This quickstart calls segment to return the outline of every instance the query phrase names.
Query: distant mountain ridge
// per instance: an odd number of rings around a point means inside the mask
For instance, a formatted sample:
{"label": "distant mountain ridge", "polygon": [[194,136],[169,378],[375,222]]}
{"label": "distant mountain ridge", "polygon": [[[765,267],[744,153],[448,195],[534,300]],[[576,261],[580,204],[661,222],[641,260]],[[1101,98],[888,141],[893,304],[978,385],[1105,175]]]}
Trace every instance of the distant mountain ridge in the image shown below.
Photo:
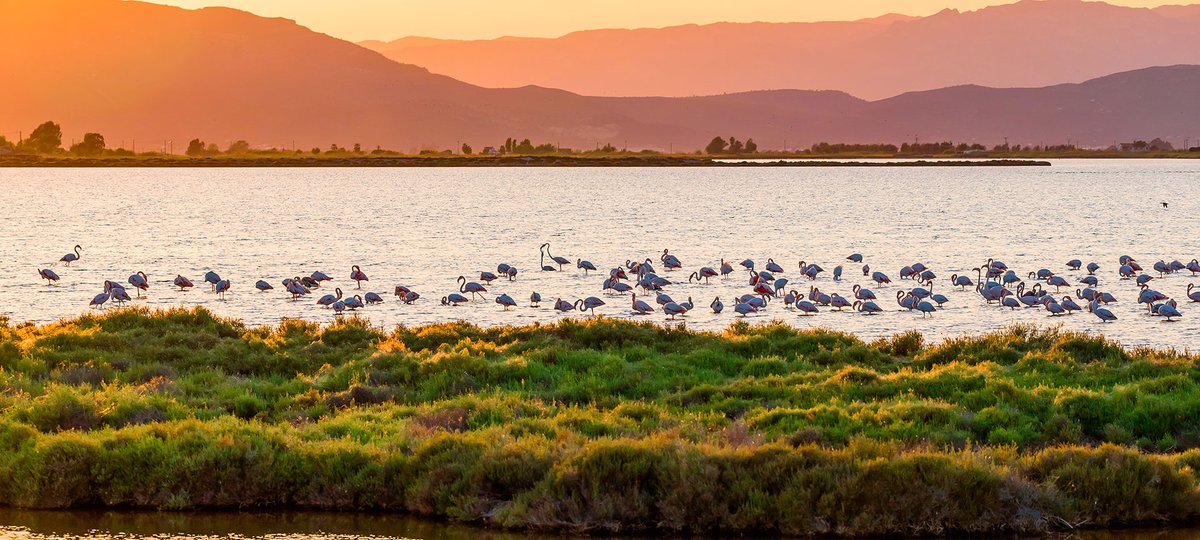
{"label": "distant mountain ridge", "polygon": [[516,87],[533,84],[589,95],[620,96],[685,96],[774,89],[839,89],[867,99],[881,99],[907,92],[974,83],[997,87],[1026,87],[1078,82],[1113,73],[1161,65],[1200,64],[1200,44],[1197,40],[1200,5],[1129,8],[1079,0],[1024,0],[1017,3],[964,12],[949,9],[928,17],[889,16],[850,22],[787,23],[724,23],[648,29],[578,31],[558,38],[506,38],[478,41],[431,40],[407,37],[388,43],[376,41],[362,43],[397,61],[417,65],[457,79],[487,87]]}
{"label": "distant mountain ridge", "polygon": [[1050,144],[1110,145],[1113,141],[1160,137],[1176,143],[1199,136],[1200,66],[1159,67],[1112,75],[1082,83],[1019,90],[961,86],[867,101],[840,91],[779,90],[681,98],[631,98],[591,97],[538,86],[491,90],[389,60],[376,52],[309,30],[290,21],[219,8],[192,10],[121,0],[0,0],[0,48],[22,54],[0,55],[0,72],[7,76],[0,88],[0,132],[13,139],[47,119],[61,123],[69,140],[91,130],[105,134],[110,146],[137,141],[141,150],[171,143],[179,153],[193,137],[222,145],[243,138],[255,145],[303,149],[359,144],[403,150],[457,148],[464,141],[479,149],[513,136],[580,149],[608,143],[618,147],[687,150],[702,148],[714,135],[754,138],[761,149],[805,147],[816,142],[890,142],[949,139],[959,142]]}

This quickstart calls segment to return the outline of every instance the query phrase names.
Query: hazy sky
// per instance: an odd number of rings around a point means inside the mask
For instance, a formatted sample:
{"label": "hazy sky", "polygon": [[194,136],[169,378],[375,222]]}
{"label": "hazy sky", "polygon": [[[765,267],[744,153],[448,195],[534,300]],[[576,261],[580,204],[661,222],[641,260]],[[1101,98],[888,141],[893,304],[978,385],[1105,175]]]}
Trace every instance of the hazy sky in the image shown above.
{"label": "hazy sky", "polygon": [[[764,0],[733,1],[723,0],[392,0],[152,0],[157,3],[193,8],[208,6],[229,6],[266,16],[285,17],[318,31],[353,41],[372,39],[388,40],[411,35],[446,38],[483,39],[508,35],[553,37],[577,30],[600,28],[656,27],[692,23],[769,21],[780,22],[857,19],[895,12],[911,15],[928,15],[948,7],[965,11],[991,5],[1012,3],[1012,0]],[[1141,7],[1151,7],[1173,2],[1150,0],[1109,0],[1113,4]]]}

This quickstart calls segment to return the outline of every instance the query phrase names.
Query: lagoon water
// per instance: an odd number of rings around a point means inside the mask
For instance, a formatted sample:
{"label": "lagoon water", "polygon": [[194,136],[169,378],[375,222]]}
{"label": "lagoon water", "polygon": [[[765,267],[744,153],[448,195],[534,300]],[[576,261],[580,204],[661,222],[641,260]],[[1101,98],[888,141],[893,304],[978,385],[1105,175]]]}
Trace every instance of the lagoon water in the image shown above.
{"label": "lagoon water", "polygon": [[[885,313],[874,317],[828,311],[805,318],[775,302],[749,321],[782,320],[801,328],[820,327],[849,331],[868,339],[917,328],[934,340],[998,329],[1014,323],[1032,323],[1105,334],[1127,345],[1200,350],[1200,311],[1187,302],[1188,271],[1152,281],[1154,288],[1179,300],[1183,320],[1167,324],[1136,304],[1136,285],[1117,279],[1118,256],[1130,254],[1148,269],[1157,259],[1188,261],[1200,255],[1200,162],[1179,160],[1061,160],[1049,167],[719,168],[75,169],[0,169],[0,314],[16,321],[46,323],[84,313],[106,279],[122,281],[142,270],[152,281],[148,297],[132,304],[151,307],[202,306],[257,326],[297,317],[327,324],[334,313],[315,305],[315,297],[340,287],[348,294],[376,291],[388,300],[357,313],[382,327],[460,320],[486,325],[544,323],[566,316],[552,310],[553,300],[597,296],[609,303],[596,312],[609,317],[632,317],[629,296],[605,296],[600,289],[606,270],[630,259],[652,258],[661,275],[678,282],[665,291],[679,301],[692,297],[698,307],[683,321],[694,328],[717,330],[734,321],[731,297],[749,291],[744,270],[708,285],[685,282],[692,269],[750,258],[762,265],[770,257],[783,266],[794,288],[807,292],[810,285],[849,297],[856,282],[874,290]],[[1107,325],[1087,313],[1051,318],[1041,309],[1009,310],[987,305],[974,291],[950,290],[951,273],[970,275],[989,258],[1002,260],[1022,275],[1046,267],[1074,281],[1085,273],[1066,270],[1067,259],[1099,262],[1100,287],[1120,300],[1109,307],[1121,320]],[[503,261],[521,270],[515,281],[494,282],[489,292],[510,294],[521,306],[507,313],[489,299],[458,307],[441,306],[438,299],[457,290],[456,278],[493,270]],[[933,290],[951,298],[931,319],[898,308],[894,292],[916,284],[898,278],[900,267],[922,261],[939,275]],[[539,272],[539,244],[549,241],[554,255],[593,261],[603,273],[586,276],[571,266],[560,272]],[[279,282],[317,270],[336,278],[311,297],[293,302]],[[870,285],[857,266],[842,259],[855,251],[894,280],[891,286]],[[232,291],[221,301],[200,278],[209,269],[232,281]],[[821,264],[826,270],[813,284],[797,276],[798,260]],[[687,271],[664,272],[657,258],[665,247],[681,259]],[[390,294],[399,283],[423,295],[415,305],[404,305]],[[69,267],[56,261],[76,244],[84,246],[82,259]],[[196,289],[180,293],[169,285],[177,273],[196,281]],[[359,292],[348,277],[354,263],[371,277]],[[53,268],[63,279],[53,287],[38,279],[38,267]],[[719,295],[727,312],[713,316],[706,306]],[[276,291],[260,293],[252,287],[259,278],[276,285]],[[538,309],[527,306],[532,290],[547,300]],[[833,283],[829,271],[844,263],[844,280]],[[660,310],[644,320],[666,321]]]}
{"label": "lagoon water", "polygon": [[[90,511],[31,511],[0,509],[0,538],[8,540],[201,540],[230,539],[299,540],[344,540],[361,539],[384,540],[579,540],[596,537],[579,537],[481,529],[463,525],[441,523],[407,516],[378,514],[288,513],[181,513],[120,511],[112,512]],[[1055,533],[1046,537],[1064,540],[1200,540],[1200,529],[1181,529],[1086,530],[1070,533]],[[1015,540],[1032,537],[997,535],[989,538]],[[617,540],[637,540],[650,537],[613,536]]]}

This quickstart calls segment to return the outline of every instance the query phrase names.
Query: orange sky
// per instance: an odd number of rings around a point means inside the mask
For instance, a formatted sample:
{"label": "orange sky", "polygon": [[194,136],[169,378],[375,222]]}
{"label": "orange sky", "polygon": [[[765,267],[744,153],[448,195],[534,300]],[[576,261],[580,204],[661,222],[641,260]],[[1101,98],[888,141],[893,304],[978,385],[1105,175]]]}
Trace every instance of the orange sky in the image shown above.
{"label": "orange sky", "polygon": [[[1012,3],[1012,0],[753,0],[746,1],[712,0],[605,0],[599,3],[580,0],[312,0],[153,0],[157,3],[193,8],[208,6],[229,6],[266,16],[289,18],[315,30],[353,41],[372,39],[388,40],[413,35],[444,38],[485,39],[508,35],[552,37],[576,30],[603,28],[657,27],[691,23],[768,21],[777,22],[859,19],[894,12],[915,15],[928,15],[948,7],[966,11],[990,5]],[[1141,7],[1151,7],[1173,2],[1150,0],[1109,0],[1113,4]]]}

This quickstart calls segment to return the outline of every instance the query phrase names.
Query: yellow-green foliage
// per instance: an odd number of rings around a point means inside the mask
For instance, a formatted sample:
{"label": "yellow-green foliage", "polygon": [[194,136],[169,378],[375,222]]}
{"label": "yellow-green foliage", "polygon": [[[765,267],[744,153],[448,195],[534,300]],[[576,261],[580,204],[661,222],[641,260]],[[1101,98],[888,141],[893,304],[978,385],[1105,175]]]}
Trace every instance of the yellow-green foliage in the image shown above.
{"label": "yellow-green foliage", "polygon": [[200,310],[122,310],[41,326],[0,324],[0,504],[34,508],[109,506],[173,509],[284,508],[403,511],[505,527],[581,531],[749,532],[852,535],[1045,530],[1065,522],[1104,524],[1193,518],[1200,512],[1200,390],[1197,358],[1170,352],[1123,349],[1098,337],[1026,327],[931,346],[913,332],[867,344],[848,334],[736,323],[722,334],[604,319],[485,329],[460,322],[386,331],[353,318],[327,327],[293,321],[254,330]]}

